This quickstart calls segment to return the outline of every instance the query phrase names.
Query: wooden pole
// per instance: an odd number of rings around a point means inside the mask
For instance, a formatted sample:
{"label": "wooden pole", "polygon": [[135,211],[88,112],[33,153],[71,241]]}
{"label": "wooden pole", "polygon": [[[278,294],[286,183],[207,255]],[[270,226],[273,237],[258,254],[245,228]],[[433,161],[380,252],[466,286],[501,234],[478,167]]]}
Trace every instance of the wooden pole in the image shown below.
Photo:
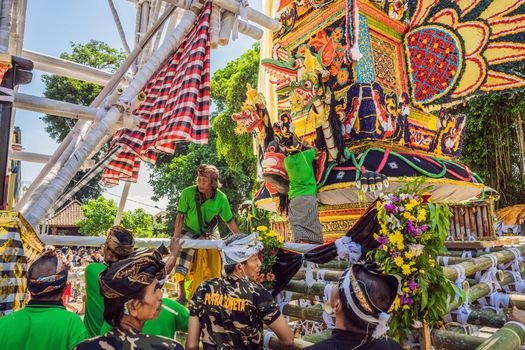
{"label": "wooden pole", "polygon": [[525,327],[520,323],[511,321],[507,323],[503,327],[498,330],[490,337],[484,341],[481,345],[476,348],[476,350],[515,350],[519,349],[521,345],[525,342]]}
{"label": "wooden pole", "polygon": [[120,200],[118,209],[115,217],[114,224],[115,225],[120,225],[121,220],[125,207],[126,202],[128,197],[131,185],[131,182],[127,181],[129,182],[125,182],[124,186]]}
{"label": "wooden pole", "polygon": [[512,305],[516,306],[518,309],[525,310],[525,295],[517,294],[509,294],[509,297]]}

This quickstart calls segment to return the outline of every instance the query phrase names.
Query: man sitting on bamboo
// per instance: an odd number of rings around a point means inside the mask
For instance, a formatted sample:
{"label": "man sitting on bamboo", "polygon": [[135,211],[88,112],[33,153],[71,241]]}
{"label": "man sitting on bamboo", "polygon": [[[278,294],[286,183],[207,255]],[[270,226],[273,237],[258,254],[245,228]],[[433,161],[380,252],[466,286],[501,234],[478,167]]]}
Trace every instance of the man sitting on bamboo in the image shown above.
{"label": "man sitting on bamboo", "polygon": [[387,324],[390,318],[390,314],[393,310],[399,286],[399,281],[395,276],[381,274],[372,266],[361,264],[355,264],[343,273],[337,285],[332,288],[330,299],[325,305],[325,311],[336,315],[335,327],[330,338],[307,348],[307,350],[326,350],[343,349],[366,350],[402,350],[401,346],[394,340],[383,338],[389,328]]}
{"label": "man sitting on bamboo", "polygon": [[[181,193],[179,200],[175,225],[174,236],[190,239],[221,239],[215,229],[218,223],[218,216],[224,221],[232,233],[240,233],[226,195],[220,190],[219,171],[215,166],[203,164],[198,167],[196,184],[185,189]],[[206,258],[206,271],[198,271],[192,275],[192,286],[197,287],[204,279],[221,277],[221,262],[217,250],[200,251]],[[175,270],[180,294],[179,303],[187,303],[186,292],[184,285],[185,280],[194,259],[195,249],[184,249],[179,256]]]}

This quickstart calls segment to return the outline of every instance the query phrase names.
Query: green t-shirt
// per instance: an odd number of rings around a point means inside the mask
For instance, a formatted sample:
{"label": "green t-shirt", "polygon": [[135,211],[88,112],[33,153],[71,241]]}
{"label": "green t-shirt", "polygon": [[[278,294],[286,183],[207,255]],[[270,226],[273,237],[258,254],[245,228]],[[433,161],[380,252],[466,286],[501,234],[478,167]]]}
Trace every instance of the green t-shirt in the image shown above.
{"label": "green t-shirt", "polygon": [[[104,323],[104,299],[100,292],[100,288],[98,279],[101,272],[107,268],[107,265],[100,263],[90,263],[86,268],[84,273],[85,275],[85,281],[86,295],[85,308],[84,323],[90,337],[98,336],[104,333],[101,330]],[[107,327],[108,331],[112,327]]]}
{"label": "green t-shirt", "polygon": [[288,197],[291,199],[303,196],[315,196],[317,192],[316,182],[312,163],[315,158],[315,149],[311,149],[287,156],[284,160],[284,164],[290,181]]}
{"label": "green t-shirt", "polygon": [[158,317],[154,320],[146,321],[141,333],[166,337],[174,339],[175,332],[180,331],[186,332],[188,328],[189,311],[184,306],[173,300],[165,298],[162,298],[162,302],[163,306]]}
{"label": "green t-shirt", "polygon": [[[228,199],[224,193],[217,189],[213,197],[205,201],[200,205],[201,209],[203,224],[205,227],[212,221],[215,216],[219,215],[224,222],[229,223],[233,218],[233,214]],[[197,186],[196,185],[185,188],[181,193],[178,204],[178,212],[185,215],[184,222],[184,228],[196,234],[200,234],[199,224],[195,200],[195,194],[197,190]]]}
{"label": "green t-shirt", "polygon": [[22,309],[0,318],[0,349],[27,350],[68,350],[89,337],[85,327],[80,317],[72,312],[67,311],[61,302],[39,302],[33,301]]}

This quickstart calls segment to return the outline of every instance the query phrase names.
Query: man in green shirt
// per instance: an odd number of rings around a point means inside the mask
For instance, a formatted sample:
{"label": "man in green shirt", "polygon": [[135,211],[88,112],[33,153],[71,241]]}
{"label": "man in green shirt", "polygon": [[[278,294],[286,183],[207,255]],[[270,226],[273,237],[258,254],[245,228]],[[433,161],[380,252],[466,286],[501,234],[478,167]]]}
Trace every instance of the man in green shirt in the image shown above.
{"label": "man in green shirt", "polygon": [[313,165],[316,155],[316,151],[313,147],[307,150],[291,153],[284,160],[285,168],[288,174],[290,183],[289,188],[288,197],[290,201],[288,208],[288,220],[292,229],[294,241],[305,243],[323,243],[322,229],[319,218],[317,199],[317,188]]}
{"label": "man in green shirt", "polygon": [[88,337],[86,329],[79,316],[66,310],[61,300],[67,282],[68,270],[65,260],[53,249],[48,249],[45,253],[35,260],[28,270],[27,287],[31,297],[29,303],[22,309],[0,318],[0,349],[33,350],[69,350]]}
{"label": "man in green shirt", "polygon": [[[104,321],[104,299],[100,292],[99,275],[111,264],[129,257],[134,252],[134,240],[131,232],[119,226],[115,226],[110,229],[106,242],[103,246],[104,260],[106,264],[98,263],[92,263],[85,269],[86,291],[86,300],[84,321],[90,337],[98,336],[104,334],[111,329],[111,326]],[[176,331],[184,331],[187,327],[189,312],[184,307],[177,303],[168,299],[162,298],[163,308],[157,318],[146,322],[144,330],[146,334],[166,336],[173,338]],[[176,256],[179,249],[179,242],[176,240],[172,240],[169,257],[166,266],[166,271],[169,273],[173,268]]]}
{"label": "man in green shirt", "polygon": [[[213,235],[218,216],[224,221],[232,233],[239,233],[239,229],[236,222],[226,195],[220,190],[219,173],[218,169],[212,165],[201,164],[198,169],[197,174],[196,185],[188,187],[181,192],[178,205],[178,212],[175,224],[174,237],[181,237],[191,239],[208,239],[213,238],[218,239],[219,237]],[[184,286],[185,277],[191,266],[195,251],[194,249],[184,249],[179,256],[175,269],[175,277],[179,285],[180,296],[179,301],[187,304],[186,293]],[[220,274],[211,278],[219,278]],[[194,281],[197,286],[201,282]]]}
{"label": "man in green shirt", "polygon": [[104,311],[104,304],[102,295],[100,293],[100,288],[98,279],[101,272],[107,268],[111,264],[128,257],[134,251],[134,239],[131,232],[119,226],[114,226],[109,230],[106,242],[103,246],[104,263],[92,263],[87,266],[84,273],[85,277],[86,294],[84,324],[91,338],[102,334],[110,328],[108,326],[103,329],[104,321],[103,315]]}

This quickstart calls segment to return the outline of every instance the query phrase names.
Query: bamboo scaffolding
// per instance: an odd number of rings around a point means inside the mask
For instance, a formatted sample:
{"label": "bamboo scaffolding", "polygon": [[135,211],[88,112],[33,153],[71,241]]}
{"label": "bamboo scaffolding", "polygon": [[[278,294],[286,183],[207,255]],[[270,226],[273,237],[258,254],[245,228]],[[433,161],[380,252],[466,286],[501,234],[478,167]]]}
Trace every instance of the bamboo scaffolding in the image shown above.
{"label": "bamboo scaffolding", "polygon": [[[10,150],[9,153],[9,158],[13,160],[17,160],[26,162],[37,163],[47,163],[51,157],[51,155],[42,154],[33,152],[22,151],[18,151]],[[82,169],[87,169],[91,168],[95,165],[95,161],[88,159],[83,163]]]}
{"label": "bamboo scaffolding", "polygon": [[28,50],[22,50],[22,56],[34,62],[34,69],[71,78],[93,83],[104,86],[110,81],[112,74],[108,72],[63,59]]}
{"label": "bamboo scaffolding", "polygon": [[[95,122],[82,143],[73,153],[70,158],[51,181],[44,192],[34,202],[26,216],[27,221],[34,227],[44,218],[49,210],[71,180],[79,168],[79,166],[93,151],[106,132],[112,128],[121,116],[122,112],[114,105],[104,116]],[[195,25],[196,15],[193,11],[187,11],[184,15],[176,29],[168,36],[164,42],[148,61],[140,70],[123,93],[120,99],[123,103],[129,103],[134,100],[150,78],[173,51],[178,48],[193,25]]]}
{"label": "bamboo scaffolding", "polygon": [[77,119],[91,121],[95,120],[97,112],[97,108],[84,106],[66,102],[51,99],[43,97],[34,96],[22,93],[16,92],[14,98],[14,107],[35,112],[48,114],[49,115],[63,117],[71,119]]}
{"label": "bamboo scaffolding", "polygon": [[472,350],[476,348],[483,343],[485,339],[477,336],[466,335],[459,333],[450,331],[442,330],[437,330],[435,329],[431,331],[431,336],[432,342],[434,346],[437,350]]}
{"label": "bamboo scaffolding", "polygon": [[[50,160],[43,168],[35,179],[31,184],[28,190],[16,206],[15,210],[25,214],[31,203],[39,197],[39,193],[35,193],[38,188],[40,193],[45,191],[49,182],[58,175],[56,174],[70,157],[80,140],[92,123],[81,121],[75,124],[75,126],[69,133],[57,149]],[[161,26],[170,16],[175,11],[175,7],[171,5],[163,14],[142,40],[136,46],[133,51],[126,59],[107,85],[103,89],[90,105],[90,107],[99,107],[102,103],[117,87],[119,83],[134,63],[143,48]],[[96,147],[101,147],[100,143]]]}

